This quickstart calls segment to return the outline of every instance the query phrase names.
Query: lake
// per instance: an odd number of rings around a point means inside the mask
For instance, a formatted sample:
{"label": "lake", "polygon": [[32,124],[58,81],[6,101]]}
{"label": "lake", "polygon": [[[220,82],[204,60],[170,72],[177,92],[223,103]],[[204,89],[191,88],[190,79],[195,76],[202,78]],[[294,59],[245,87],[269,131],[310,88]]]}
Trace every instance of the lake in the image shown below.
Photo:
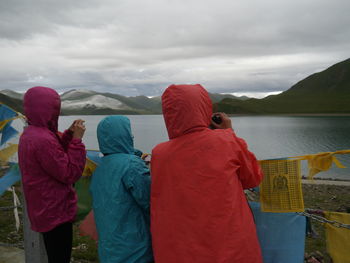
{"label": "lake", "polygon": [[[250,150],[256,154],[258,160],[288,157],[323,152],[350,149],[350,116],[314,116],[310,117],[280,116],[241,116],[232,118],[233,127],[237,135],[247,141]],[[135,141],[135,147],[145,152],[150,153],[153,147],[159,143],[168,140],[168,137],[162,115],[133,115],[127,116],[131,121],[132,129]],[[98,145],[96,135],[96,128],[100,120],[106,116],[60,116],[59,129],[62,131],[68,127],[74,119],[81,118],[86,120],[86,133],[84,138],[84,142],[88,149],[98,149]],[[320,173],[319,177],[329,177],[350,180],[350,155],[337,155],[338,159],[349,169],[332,168],[329,172]],[[303,167],[303,173],[307,172]]]}

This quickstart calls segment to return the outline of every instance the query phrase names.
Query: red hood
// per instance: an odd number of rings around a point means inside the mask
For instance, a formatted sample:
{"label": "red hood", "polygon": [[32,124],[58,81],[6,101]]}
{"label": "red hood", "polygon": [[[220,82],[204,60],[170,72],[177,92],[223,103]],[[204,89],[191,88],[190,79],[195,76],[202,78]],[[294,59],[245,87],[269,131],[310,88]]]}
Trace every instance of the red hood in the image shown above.
{"label": "red hood", "polygon": [[41,127],[45,127],[49,129],[54,132],[57,132],[58,126],[58,119],[60,112],[61,103],[59,94],[54,90],[50,88],[44,87],[34,87],[29,89],[26,93],[24,97],[24,113],[28,120],[29,125]]}
{"label": "red hood", "polygon": [[172,139],[182,135],[203,129],[209,126],[212,113],[212,103],[207,91],[200,85],[196,84],[197,85],[170,85],[165,91],[162,96],[162,106],[163,114],[167,129],[169,138]]}

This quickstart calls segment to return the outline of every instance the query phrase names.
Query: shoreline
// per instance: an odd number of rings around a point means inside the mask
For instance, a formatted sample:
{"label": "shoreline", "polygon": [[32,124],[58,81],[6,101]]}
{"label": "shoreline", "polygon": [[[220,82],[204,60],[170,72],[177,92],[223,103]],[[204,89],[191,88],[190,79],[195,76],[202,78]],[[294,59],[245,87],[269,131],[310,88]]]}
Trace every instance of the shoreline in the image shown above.
{"label": "shoreline", "polygon": [[[350,113],[253,113],[227,113],[228,116],[233,117],[248,116],[246,117],[252,116],[256,117],[257,116],[262,116],[267,117],[265,116],[276,117],[274,116],[281,117],[349,117]],[[59,116],[104,116],[113,115],[113,113],[111,114],[86,114],[82,113],[80,114],[71,114],[73,115],[66,114],[62,114]],[[143,115],[147,116],[152,115],[164,115],[161,113],[144,113],[142,114],[138,113],[134,113],[124,114],[116,113],[114,114],[125,115]]]}
{"label": "shoreline", "polygon": [[238,117],[243,116],[247,117],[251,116],[258,117],[256,116],[269,117],[349,117],[350,115],[350,113],[259,113],[253,114],[249,113],[233,114],[228,113],[227,115],[231,117]]}
{"label": "shoreline", "polygon": [[350,181],[338,180],[331,180],[323,179],[319,180],[315,179],[311,180],[307,179],[302,179],[302,184],[317,185],[329,185],[346,186],[350,186]]}

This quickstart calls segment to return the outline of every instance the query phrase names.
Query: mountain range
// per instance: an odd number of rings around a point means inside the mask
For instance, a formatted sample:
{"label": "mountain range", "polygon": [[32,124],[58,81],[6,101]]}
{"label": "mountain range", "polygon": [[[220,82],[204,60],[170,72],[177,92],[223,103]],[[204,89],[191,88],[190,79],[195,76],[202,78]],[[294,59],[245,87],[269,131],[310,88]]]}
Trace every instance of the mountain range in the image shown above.
{"label": "mountain range", "polygon": [[[214,110],[224,112],[231,114],[316,114],[329,113],[333,114],[350,113],[350,58],[332,66],[321,72],[313,74],[295,84],[289,89],[277,95],[272,95],[262,99],[256,99],[244,97],[238,97],[228,94],[209,93],[214,105]],[[160,96],[151,98],[144,96],[128,97],[111,93],[104,93],[88,90],[77,90],[73,89],[60,95],[62,103],[61,111],[62,115],[95,115],[124,114],[161,114],[161,100]],[[10,90],[2,90],[0,93],[0,101],[18,111],[22,112],[22,106],[23,94]]]}
{"label": "mountain range", "polygon": [[[88,90],[81,89],[79,90],[73,89],[60,95],[61,99],[61,115],[98,115],[121,114],[161,114],[161,96],[151,98],[144,96],[128,97],[111,93],[104,93]],[[10,90],[2,90],[0,93],[0,102],[1,102],[13,108],[17,111],[23,112],[22,106],[23,94]],[[230,98],[242,100],[248,99],[246,96],[238,97],[228,94],[222,94],[210,93],[213,102],[218,102],[225,98]]]}

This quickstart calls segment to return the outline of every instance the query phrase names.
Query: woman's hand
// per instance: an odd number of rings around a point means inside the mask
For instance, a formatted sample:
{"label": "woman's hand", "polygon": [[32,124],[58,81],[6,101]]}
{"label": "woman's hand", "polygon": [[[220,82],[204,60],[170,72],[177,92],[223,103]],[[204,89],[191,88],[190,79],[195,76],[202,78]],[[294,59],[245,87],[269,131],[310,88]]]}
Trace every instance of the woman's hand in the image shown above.
{"label": "woman's hand", "polygon": [[79,120],[75,120],[69,128],[69,130],[73,132],[73,138],[82,139],[84,135],[86,129],[84,124],[85,122],[84,120],[78,119]]}

